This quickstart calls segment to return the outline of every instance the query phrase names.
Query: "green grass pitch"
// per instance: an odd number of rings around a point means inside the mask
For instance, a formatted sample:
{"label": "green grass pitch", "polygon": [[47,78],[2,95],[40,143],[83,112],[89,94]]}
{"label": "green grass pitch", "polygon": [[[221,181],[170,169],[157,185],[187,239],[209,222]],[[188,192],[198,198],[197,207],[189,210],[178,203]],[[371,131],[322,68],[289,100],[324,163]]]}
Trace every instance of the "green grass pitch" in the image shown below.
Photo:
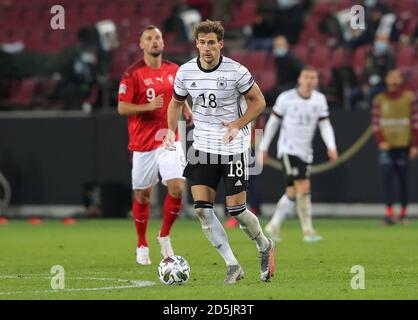
{"label": "green grass pitch", "polygon": [[[150,220],[148,239],[150,246],[152,266],[136,266],[134,253],[136,241],[133,222],[129,219],[123,220],[94,220],[78,221],[75,225],[67,226],[58,221],[45,221],[41,226],[31,226],[22,221],[13,221],[8,225],[0,227],[0,299],[228,299],[418,299],[418,221],[414,221],[408,226],[381,227],[379,220],[316,219],[315,226],[325,238],[321,243],[307,244],[302,242],[301,231],[297,220],[286,221],[283,231],[283,242],[277,245],[276,260],[276,274],[270,283],[263,283],[258,279],[259,273],[258,255],[254,244],[238,229],[228,230],[228,236],[232,247],[245,272],[245,278],[235,285],[227,286],[222,284],[226,270],[225,265],[216,251],[205,238],[197,220],[179,219],[172,230],[172,241],[176,254],[183,256],[189,261],[191,268],[191,279],[184,286],[167,286],[160,283],[157,276],[157,266],[160,260],[159,249],[156,236],[162,220]],[[65,291],[51,290],[52,265],[62,265],[65,270]],[[356,275],[349,272],[354,265],[362,265],[365,270],[365,290],[355,290],[351,289],[351,278]],[[145,283],[149,286],[138,287],[138,283]]]}

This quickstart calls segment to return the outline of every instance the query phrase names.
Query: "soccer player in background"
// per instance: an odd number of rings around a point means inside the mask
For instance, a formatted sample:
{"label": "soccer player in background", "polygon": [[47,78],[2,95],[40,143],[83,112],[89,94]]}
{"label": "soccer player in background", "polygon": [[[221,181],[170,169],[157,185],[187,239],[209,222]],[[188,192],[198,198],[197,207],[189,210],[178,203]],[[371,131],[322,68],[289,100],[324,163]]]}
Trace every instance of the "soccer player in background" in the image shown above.
{"label": "soccer player in background", "polygon": [[260,162],[266,162],[268,155],[268,149],[277,129],[281,127],[277,150],[277,156],[282,162],[287,178],[287,186],[285,194],[279,200],[272,218],[265,228],[267,234],[276,241],[280,241],[280,228],[287,214],[296,212],[300,220],[305,242],[314,242],[322,240],[313,228],[312,219],[311,188],[310,181],[310,165],[313,160],[312,142],[318,124],[321,135],[327,147],[330,160],[336,160],[338,156],[333,128],[329,119],[328,106],[325,95],[315,90],[318,84],[318,72],[313,68],[308,66],[303,68],[298,79],[299,87],[284,92],[278,96],[269,119],[266,125],[262,142],[259,149],[258,158]]}
{"label": "soccer player in background", "polygon": [[[155,26],[151,25],[146,27],[140,34],[139,45],[143,52],[143,58],[132,65],[127,69],[120,83],[118,111],[121,115],[128,116],[129,149],[132,153],[132,183],[135,197],[132,209],[138,237],[136,256],[137,264],[146,265],[151,264],[146,233],[150,210],[150,198],[153,186],[159,182],[158,171],[162,178],[162,182],[168,189],[163,208],[163,221],[158,237],[161,248],[161,253],[164,258],[174,254],[169,235],[171,227],[178,216],[181,208],[184,185],[183,171],[184,167],[184,157],[177,133],[175,139],[176,151],[168,151],[161,146],[163,140],[158,137],[159,130],[167,128],[167,107],[172,95],[175,76],[179,66],[162,58],[164,44],[161,31]],[[185,103],[182,110],[186,119],[191,119],[191,110]]]}
{"label": "soccer player in background", "polygon": [[399,222],[403,224],[408,224],[407,214],[408,198],[408,188],[407,184],[408,166],[409,159],[414,160],[418,154],[418,109],[417,100],[413,92],[402,88],[403,80],[401,73],[397,68],[389,71],[386,77],[386,91],[379,94],[375,97],[373,104],[372,115],[374,132],[379,151],[379,162],[382,178],[384,201],[386,208],[384,220],[385,225],[392,225],[396,223],[393,211],[394,194],[393,187],[393,176],[395,173],[399,181],[401,207],[399,217]]}
{"label": "soccer player in background", "polygon": [[265,99],[246,67],[222,55],[224,28],[219,22],[206,20],[197,25],[195,32],[196,45],[199,52],[199,56],[182,65],[177,73],[174,88],[174,94],[168,108],[168,117],[169,131],[165,140],[166,147],[171,150],[174,146],[175,132],[185,99],[190,95],[193,101],[194,139],[193,145],[187,152],[188,163],[184,173],[190,184],[196,213],[206,236],[222,257],[227,267],[227,273],[224,283],[231,284],[243,278],[244,273],[229,245],[226,232],[215,214],[213,209],[218,183],[222,178],[226,191],[226,204],[229,214],[234,217],[251,240],[255,240],[260,257],[260,279],[267,282],[274,272],[274,242],[264,235],[258,219],[246,206],[246,193],[248,181],[248,156],[251,135],[249,125],[265,109]]}

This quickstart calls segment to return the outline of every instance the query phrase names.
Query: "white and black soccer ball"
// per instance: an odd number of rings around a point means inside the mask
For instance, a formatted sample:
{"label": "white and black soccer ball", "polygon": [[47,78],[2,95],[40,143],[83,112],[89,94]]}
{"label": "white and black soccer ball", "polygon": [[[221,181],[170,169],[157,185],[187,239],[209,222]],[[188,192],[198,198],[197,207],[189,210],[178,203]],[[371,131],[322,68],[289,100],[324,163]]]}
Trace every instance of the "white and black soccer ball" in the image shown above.
{"label": "white and black soccer ball", "polygon": [[161,282],[167,285],[181,285],[187,282],[190,276],[190,267],[187,261],[183,257],[179,256],[172,256],[163,259],[160,263],[158,267],[158,275]]}

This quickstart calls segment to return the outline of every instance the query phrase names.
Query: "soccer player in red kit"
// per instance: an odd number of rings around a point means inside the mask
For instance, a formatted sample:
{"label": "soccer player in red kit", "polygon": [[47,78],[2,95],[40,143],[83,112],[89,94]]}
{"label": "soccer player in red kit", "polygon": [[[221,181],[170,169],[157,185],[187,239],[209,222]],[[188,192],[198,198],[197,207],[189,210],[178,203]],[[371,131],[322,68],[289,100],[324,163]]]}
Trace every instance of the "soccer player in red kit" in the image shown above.
{"label": "soccer player in red kit", "polygon": [[[161,31],[155,25],[146,26],[140,34],[139,45],[145,57],[128,67],[120,83],[118,108],[119,114],[128,116],[129,150],[133,153],[132,164],[132,183],[135,196],[132,209],[138,237],[137,248],[137,263],[143,265],[150,265],[150,260],[146,232],[149,216],[150,196],[154,185],[159,182],[158,171],[162,178],[162,182],[168,189],[163,208],[163,221],[158,237],[161,248],[161,253],[164,258],[174,254],[169,237],[171,227],[178,216],[181,208],[184,185],[183,171],[185,163],[185,158],[177,135],[178,148],[174,151],[169,151],[162,147],[161,129],[167,129],[167,107],[172,97],[174,80],[179,66],[162,58],[164,44]],[[185,106],[183,114],[187,120],[191,120],[192,113],[189,107]]]}

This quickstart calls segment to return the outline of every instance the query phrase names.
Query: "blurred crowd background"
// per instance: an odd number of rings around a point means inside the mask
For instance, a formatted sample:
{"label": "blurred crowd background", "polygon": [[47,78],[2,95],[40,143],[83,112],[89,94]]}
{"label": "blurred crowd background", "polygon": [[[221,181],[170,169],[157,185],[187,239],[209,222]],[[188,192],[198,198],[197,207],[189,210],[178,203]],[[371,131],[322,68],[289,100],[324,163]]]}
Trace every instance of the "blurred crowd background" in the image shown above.
{"label": "blurred crowd background", "polygon": [[[321,91],[326,94],[340,150],[350,155],[335,168],[326,170],[312,177],[314,203],[379,203],[382,199],[377,147],[371,132],[372,99],[380,92],[384,91],[386,74],[395,67],[401,71],[405,87],[418,94],[418,0],[152,0],[30,0],[0,0],[0,209],[12,205],[83,205],[90,216],[124,215],[130,207],[130,161],[126,148],[127,140],[126,120],[117,114],[117,93],[121,77],[128,66],[141,58],[142,52],[139,48],[139,33],[147,25],[154,24],[162,30],[165,43],[164,58],[181,64],[197,55],[193,37],[193,26],[205,19],[220,20],[226,28],[224,54],[247,66],[265,95],[268,107],[272,106],[280,93],[295,86],[300,71],[304,65],[311,65],[319,71]],[[251,179],[249,194],[251,207],[260,214],[261,203],[275,203],[279,186],[286,186],[283,177],[275,166],[265,166],[262,174]],[[350,9],[357,5],[364,7],[364,28],[352,28],[353,14]],[[316,163],[324,163],[328,160],[322,143],[317,136],[314,140]],[[416,190],[416,164],[412,163],[409,182],[410,190]],[[264,128],[270,109],[256,123],[256,128]],[[55,30],[60,14],[64,10],[64,28]],[[418,194],[411,192],[411,201],[416,203]],[[341,210],[352,216],[353,208]],[[24,212],[19,212],[8,215],[21,216]]]}
{"label": "blurred crowd background", "polygon": [[[266,97],[268,106],[272,105],[280,92],[295,86],[298,74],[303,65],[309,64],[317,68],[320,74],[320,89],[326,94],[331,108],[369,110],[372,98],[384,88],[384,79],[387,71],[395,66],[403,72],[406,86],[416,92],[418,88],[418,2],[414,0],[339,0],[221,0],[123,0],[117,1],[95,0],[62,0],[58,2],[65,9],[65,29],[52,30],[51,25],[51,7],[57,3],[51,0],[0,0],[0,110],[82,110],[86,112],[116,108],[118,83],[125,69],[141,56],[138,44],[138,32],[149,23],[159,26],[164,33],[166,58],[180,64],[196,55],[192,32],[194,24],[208,18],[222,21],[226,29],[226,37],[224,54],[240,62],[249,68]],[[350,10],[353,5],[362,5],[365,10],[365,30],[353,29],[350,24],[352,17]]]}

